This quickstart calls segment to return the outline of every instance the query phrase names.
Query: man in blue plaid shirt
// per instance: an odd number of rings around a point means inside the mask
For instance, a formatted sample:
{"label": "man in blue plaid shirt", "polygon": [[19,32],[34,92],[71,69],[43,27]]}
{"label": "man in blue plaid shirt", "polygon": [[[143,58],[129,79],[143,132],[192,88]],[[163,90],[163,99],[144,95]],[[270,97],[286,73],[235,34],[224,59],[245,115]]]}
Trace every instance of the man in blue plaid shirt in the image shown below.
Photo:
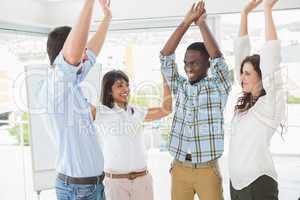
{"label": "man in blue plaid shirt", "polygon": [[[205,3],[201,0],[198,4],[194,4],[185,17],[182,23],[178,26],[165,45],[160,55],[161,67],[162,72],[168,83],[176,100],[174,117],[171,130],[169,150],[174,159],[171,169],[172,184],[172,200],[193,200],[196,192],[201,200],[219,200],[223,199],[222,183],[217,160],[223,153],[224,146],[223,113],[229,93],[231,89],[231,82],[229,70],[215,40],[206,23]],[[187,49],[184,60],[184,69],[188,78],[188,80],[178,74],[174,53],[181,39],[190,26],[193,22],[199,27],[204,43],[198,42],[191,44]]]}

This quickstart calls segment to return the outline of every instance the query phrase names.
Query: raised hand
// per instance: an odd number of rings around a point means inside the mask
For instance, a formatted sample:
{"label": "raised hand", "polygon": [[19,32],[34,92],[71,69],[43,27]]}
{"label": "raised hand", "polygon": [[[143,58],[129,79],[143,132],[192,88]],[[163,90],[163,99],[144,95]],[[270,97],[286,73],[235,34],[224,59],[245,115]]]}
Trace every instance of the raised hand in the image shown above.
{"label": "raised hand", "polygon": [[86,47],[88,36],[90,25],[91,23],[92,13],[94,5],[94,0],[85,0],[84,3],[80,13],[79,18],[76,23],[73,27],[67,39],[64,44],[62,51],[64,57],[67,62],[75,66],[79,66],[78,64],[82,61],[82,56]]}
{"label": "raised hand", "polygon": [[197,7],[197,11],[199,15],[199,17],[194,21],[196,25],[200,26],[206,19],[207,15],[206,16],[205,3],[202,1],[200,1],[200,4],[198,8]]}
{"label": "raised hand", "polygon": [[247,35],[248,35],[248,14],[256,8],[263,0],[250,0],[245,6],[242,11],[241,14],[241,19],[239,32],[239,36],[241,37]]}
{"label": "raised hand", "polygon": [[247,14],[254,10],[263,0],[250,0],[246,6],[245,6],[243,11],[246,15]]}
{"label": "raised hand", "polygon": [[103,20],[101,20],[101,22],[98,26],[96,33],[91,37],[87,45],[87,48],[91,50],[97,55],[99,54],[101,50],[105,40],[108,30],[110,22],[111,22],[112,14],[110,7],[110,0],[99,0],[100,6],[103,12],[104,16]]}
{"label": "raised hand", "polygon": [[184,22],[188,24],[189,25],[191,25],[195,20],[199,18],[199,12],[198,12],[200,5],[202,1],[201,1],[196,4],[195,2],[192,6],[186,15],[184,19]]}
{"label": "raised hand", "polygon": [[110,7],[110,0],[99,0],[100,5],[104,14],[104,17],[111,18],[112,18],[112,13]]}
{"label": "raised hand", "polygon": [[275,5],[278,0],[264,0],[263,2],[264,6],[265,24],[265,33],[266,41],[275,40],[277,40],[277,33],[273,18],[272,13],[272,9],[274,5]]}
{"label": "raised hand", "polygon": [[278,0],[264,0],[263,3],[265,8],[269,8],[272,9],[274,5],[275,5]]}
{"label": "raised hand", "polygon": [[196,4],[194,3],[184,18],[183,22],[180,24],[172,34],[165,45],[164,46],[161,52],[162,55],[166,56],[170,55],[175,52],[176,49],[183,36],[189,28],[192,23],[199,18],[200,14],[199,10],[201,5],[201,1]]}

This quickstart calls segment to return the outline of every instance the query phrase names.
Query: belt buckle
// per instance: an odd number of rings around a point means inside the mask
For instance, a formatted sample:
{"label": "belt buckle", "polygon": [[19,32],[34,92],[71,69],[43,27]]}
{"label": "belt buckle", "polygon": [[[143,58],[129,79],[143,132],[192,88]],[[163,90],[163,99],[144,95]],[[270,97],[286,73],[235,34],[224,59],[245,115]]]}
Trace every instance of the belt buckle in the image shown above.
{"label": "belt buckle", "polygon": [[197,164],[195,163],[190,162],[192,161],[187,160],[183,162],[184,165],[190,168],[195,169],[197,168]]}
{"label": "belt buckle", "polygon": [[197,166],[200,166],[196,163],[192,163],[191,161],[185,161],[181,163],[184,163],[182,164],[190,168],[195,169],[200,168]]}
{"label": "belt buckle", "polygon": [[69,184],[69,177],[63,174],[62,175],[62,179],[61,179],[65,184]]}
{"label": "belt buckle", "polygon": [[134,180],[136,177],[135,178],[135,173],[133,172],[131,172],[127,175],[129,175],[128,179],[130,180]]}

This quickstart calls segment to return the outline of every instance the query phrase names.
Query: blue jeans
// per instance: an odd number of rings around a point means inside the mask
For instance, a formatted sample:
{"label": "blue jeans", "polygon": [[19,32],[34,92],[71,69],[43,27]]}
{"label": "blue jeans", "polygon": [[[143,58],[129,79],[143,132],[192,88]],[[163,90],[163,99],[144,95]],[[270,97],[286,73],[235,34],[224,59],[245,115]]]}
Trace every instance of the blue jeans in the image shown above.
{"label": "blue jeans", "polygon": [[88,185],[72,184],[68,184],[58,179],[57,179],[55,184],[57,200],[105,200],[104,187],[102,183],[95,185]]}

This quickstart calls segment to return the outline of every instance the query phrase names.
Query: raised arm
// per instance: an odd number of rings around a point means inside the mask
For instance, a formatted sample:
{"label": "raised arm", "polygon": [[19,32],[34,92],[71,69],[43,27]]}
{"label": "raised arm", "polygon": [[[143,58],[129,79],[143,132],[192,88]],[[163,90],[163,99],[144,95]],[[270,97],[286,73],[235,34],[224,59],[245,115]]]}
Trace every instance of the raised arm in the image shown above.
{"label": "raised arm", "polygon": [[170,89],[164,77],[163,78],[163,100],[162,107],[156,108],[149,108],[146,116],[144,121],[150,121],[157,120],[166,116],[172,113],[172,98]]}
{"label": "raised arm", "polygon": [[64,58],[69,64],[74,65],[78,65],[80,62],[87,43],[89,29],[91,21],[92,12],[93,10],[94,0],[85,0],[84,5],[82,9],[78,20],[74,27],[72,29],[64,45],[62,50]]}
{"label": "raised arm", "polygon": [[163,75],[166,79],[174,95],[176,95],[179,87],[185,80],[185,78],[181,77],[178,72],[177,67],[177,65],[175,61],[175,55],[174,53],[179,43],[183,36],[190,26],[199,16],[199,12],[197,12],[199,5],[200,7],[200,2],[197,4],[193,4],[191,8],[186,15],[183,21],[176,29],[170,37],[165,45],[161,51],[160,58],[161,66],[161,70]]}
{"label": "raised arm", "polygon": [[110,0],[99,0],[104,16],[102,21],[98,27],[97,31],[96,32],[89,41],[87,45],[87,48],[93,51],[96,55],[96,57],[99,53],[104,43],[107,33],[112,16],[112,14],[110,8]]}
{"label": "raised arm", "polygon": [[235,71],[235,77],[238,82],[240,82],[240,70],[242,61],[248,56],[250,55],[251,48],[250,43],[250,41],[248,35],[248,17],[249,13],[253,11],[262,1],[263,0],[250,0],[245,6],[241,12],[240,28],[239,29],[238,37],[234,42],[234,48],[235,64],[235,68],[234,73]]}
{"label": "raised arm", "polygon": [[[267,92],[268,88],[266,83],[265,83],[267,79],[270,79],[273,75],[277,73],[280,68],[281,56],[281,44],[277,37],[276,28],[273,20],[272,13],[273,6],[275,5],[278,0],[264,0],[264,5],[265,27],[265,34],[266,42],[262,49],[261,53],[260,66],[261,64],[262,75],[264,87]],[[278,80],[274,81],[278,82]],[[273,80],[272,84],[274,84]]]}
{"label": "raised arm", "polygon": [[174,53],[177,47],[183,36],[186,32],[192,23],[199,17],[199,13],[197,12],[199,5],[200,7],[200,2],[197,4],[193,4],[190,10],[189,10],[181,24],[179,25],[170,37],[165,45],[161,51],[161,53],[165,56],[172,55],[170,54]]}
{"label": "raised arm", "polygon": [[287,81],[285,75],[285,69],[280,67],[281,57],[281,44],[277,37],[276,30],[272,16],[272,10],[274,6],[278,0],[263,0],[264,7],[265,23],[265,34],[266,42],[263,47],[261,51],[260,68],[261,66],[262,78],[263,86],[266,92],[266,94],[262,100],[260,104],[258,104],[256,109],[253,110],[255,115],[257,118],[276,130],[279,125],[285,124],[287,115]]}
{"label": "raised arm", "polygon": [[195,23],[200,29],[201,34],[204,41],[204,44],[211,58],[217,58],[222,56],[222,54],[214,37],[206,23],[206,19],[205,4],[203,1],[201,1],[197,11],[199,13],[199,17],[195,22]]}
{"label": "raised arm", "polygon": [[195,22],[195,23],[199,28],[202,35],[203,41],[204,39],[204,44],[211,60],[210,61],[210,70],[211,74],[210,78],[211,78],[218,83],[218,86],[220,90],[220,93],[225,95],[227,96],[231,90],[231,85],[232,85],[228,66],[225,61],[219,48],[217,43],[209,29],[206,23],[206,16],[205,5],[203,1],[201,1],[197,11],[199,13],[199,17]]}
{"label": "raised arm", "polygon": [[264,7],[265,25],[265,33],[266,41],[273,40],[277,40],[277,38],[276,27],[275,27],[272,15],[272,11],[273,7],[278,0],[264,0]]}
{"label": "raised arm", "polygon": [[256,8],[262,1],[263,0],[249,0],[251,1],[247,4],[246,5],[241,13],[241,18],[239,34],[240,37],[248,35],[248,14]]}
{"label": "raised arm", "polygon": [[92,115],[93,121],[95,120],[96,116],[96,106],[92,105],[90,105],[90,110]]}

